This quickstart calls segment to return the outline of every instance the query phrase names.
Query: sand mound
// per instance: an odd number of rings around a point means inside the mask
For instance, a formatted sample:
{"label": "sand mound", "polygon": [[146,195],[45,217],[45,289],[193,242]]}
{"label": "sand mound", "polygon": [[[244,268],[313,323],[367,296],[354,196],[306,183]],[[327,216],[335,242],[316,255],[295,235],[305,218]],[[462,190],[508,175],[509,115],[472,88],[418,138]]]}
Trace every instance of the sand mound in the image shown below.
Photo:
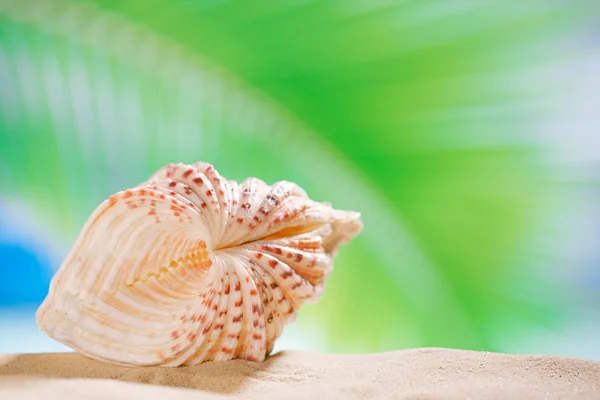
{"label": "sand mound", "polygon": [[174,398],[178,400],[229,399],[351,399],[386,398],[414,400],[421,399],[600,399],[600,363],[572,358],[511,355],[443,349],[418,349],[396,352],[355,355],[336,355],[299,352],[284,352],[276,354],[261,364],[237,360],[229,362],[203,364],[195,367],[171,368],[126,368],[94,361],[73,353],[57,354],[32,354],[0,356],[0,398],[5,399],[135,399],[157,399]]}

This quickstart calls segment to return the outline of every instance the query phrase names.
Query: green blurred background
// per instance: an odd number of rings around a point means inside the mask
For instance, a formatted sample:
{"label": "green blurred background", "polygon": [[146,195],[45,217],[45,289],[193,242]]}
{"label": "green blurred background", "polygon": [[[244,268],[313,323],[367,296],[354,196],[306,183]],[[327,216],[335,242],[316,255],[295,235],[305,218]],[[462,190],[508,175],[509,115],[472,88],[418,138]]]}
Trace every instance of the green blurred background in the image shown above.
{"label": "green blurred background", "polygon": [[561,354],[600,359],[600,184],[600,6],[599,2],[456,0],[439,1],[313,0],[247,1],[215,0],[0,0],[0,321],[0,352],[66,350],[37,331],[32,314],[47,292],[48,283],[92,210],[112,193],[136,185],[168,162],[210,161],[226,177],[240,180],[254,175],[270,183],[283,179],[298,182],[313,198],[362,213],[365,229],[358,239],[342,249],[322,300],[301,310],[297,323],[287,329],[278,347],[337,352],[361,352],[432,346],[511,352]]}

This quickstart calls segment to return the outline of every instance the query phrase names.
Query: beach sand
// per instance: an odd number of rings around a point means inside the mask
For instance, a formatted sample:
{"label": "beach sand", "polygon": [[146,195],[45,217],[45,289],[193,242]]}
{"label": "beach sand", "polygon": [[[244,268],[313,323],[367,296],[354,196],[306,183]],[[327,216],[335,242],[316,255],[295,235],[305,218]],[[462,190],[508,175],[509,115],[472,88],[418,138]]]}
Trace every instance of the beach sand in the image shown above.
{"label": "beach sand", "polygon": [[0,399],[72,400],[87,399],[175,399],[179,400],[228,399],[402,399],[408,400],[443,399],[547,399],[600,399],[600,363],[585,360],[559,357],[514,355],[445,349],[417,349],[375,354],[321,354],[302,352],[281,352],[270,357],[262,364],[238,360],[227,362],[208,362],[195,367],[167,368],[156,367],[128,368],[98,362],[73,353],[5,355],[0,357]]}

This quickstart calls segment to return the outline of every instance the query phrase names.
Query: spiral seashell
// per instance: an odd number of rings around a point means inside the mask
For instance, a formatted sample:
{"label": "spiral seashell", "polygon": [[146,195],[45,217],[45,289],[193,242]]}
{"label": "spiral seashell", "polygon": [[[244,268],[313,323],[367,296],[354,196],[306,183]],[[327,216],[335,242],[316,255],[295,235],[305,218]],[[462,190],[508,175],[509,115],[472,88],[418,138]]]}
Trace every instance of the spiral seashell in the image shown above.
{"label": "spiral seashell", "polygon": [[35,315],[37,323],[48,336],[91,358],[124,365],[155,365],[170,366],[193,365],[209,360],[226,360],[237,358],[262,362],[271,351],[284,326],[294,321],[298,308],[319,298],[339,246],[355,237],[362,228],[359,213],[335,210],[328,204],[312,201],[302,189],[293,183],[282,181],[270,186],[253,177],[240,184],[224,179],[210,164],[198,163],[194,165],[170,164],[160,169],[146,182],[134,188],[119,192],[103,202],[88,219],[70,252],[52,280],[49,293]]}

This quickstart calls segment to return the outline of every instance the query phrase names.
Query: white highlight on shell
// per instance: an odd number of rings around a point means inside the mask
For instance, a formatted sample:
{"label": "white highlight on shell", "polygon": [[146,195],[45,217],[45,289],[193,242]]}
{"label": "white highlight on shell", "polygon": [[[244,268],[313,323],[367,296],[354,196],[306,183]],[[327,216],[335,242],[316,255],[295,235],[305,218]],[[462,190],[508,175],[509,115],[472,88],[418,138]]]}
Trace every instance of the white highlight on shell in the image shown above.
{"label": "white highlight on shell", "polygon": [[147,181],[135,188],[117,193],[102,203],[88,219],[71,251],[51,282],[50,292],[36,313],[37,323],[46,334],[83,354],[95,359],[126,365],[158,365],[169,366],[192,365],[211,360],[244,359],[261,362],[269,354],[285,325],[291,323],[300,307],[319,298],[339,246],[355,237],[362,228],[359,213],[333,209],[329,204],[312,201],[302,189],[293,183],[282,181],[270,186],[253,177],[240,184],[224,179],[210,164],[198,163],[194,165],[171,164],[159,170]]}

